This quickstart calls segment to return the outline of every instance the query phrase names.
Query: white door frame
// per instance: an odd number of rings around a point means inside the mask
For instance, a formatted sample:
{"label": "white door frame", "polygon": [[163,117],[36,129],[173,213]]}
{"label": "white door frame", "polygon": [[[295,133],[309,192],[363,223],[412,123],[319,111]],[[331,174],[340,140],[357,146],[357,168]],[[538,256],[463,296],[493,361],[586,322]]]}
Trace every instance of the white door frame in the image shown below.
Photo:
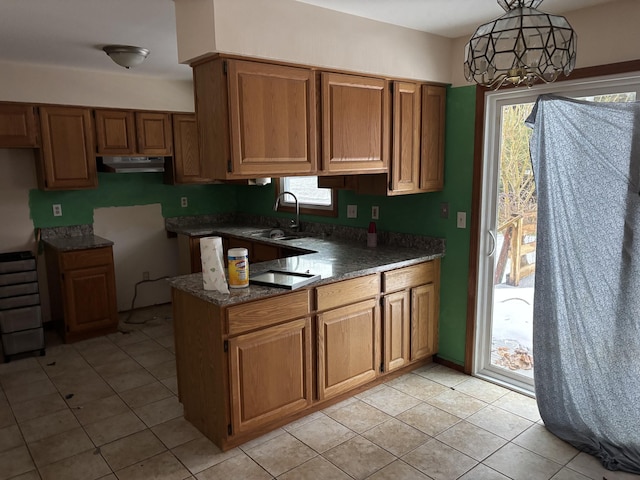
{"label": "white door frame", "polygon": [[476,293],[474,350],[472,374],[482,378],[532,396],[534,392],[533,382],[529,382],[522,376],[491,365],[490,357],[493,292],[493,282],[495,266],[494,258],[496,246],[497,188],[499,169],[499,153],[501,138],[501,110],[504,105],[535,102],[539,95],[553,93],[569,97],[586,97],[592,95],[636,91],[636,97],[640,102],[640,73],[608,76],[536,86],[526,89],[520,88],[485,92],[484,131],[482,162],[482,179],[479,221],[478,256],[477,270],[478,276]]}

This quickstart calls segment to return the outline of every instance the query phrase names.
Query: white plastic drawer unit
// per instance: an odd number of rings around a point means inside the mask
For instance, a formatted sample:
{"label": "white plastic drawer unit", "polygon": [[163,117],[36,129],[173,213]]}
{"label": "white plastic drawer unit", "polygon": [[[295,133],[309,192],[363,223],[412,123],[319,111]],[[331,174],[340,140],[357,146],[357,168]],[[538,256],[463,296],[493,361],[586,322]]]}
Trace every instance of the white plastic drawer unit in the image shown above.
{"label": "white plastic drawer unit", "polygon": [[6,362],[10,361],[10,355],[33,351],[40,351],[40,355],[44,354],[44,338],[36,264],[36,260],[31,252],[12,252],[0,254],[0,331],[3,351]]}

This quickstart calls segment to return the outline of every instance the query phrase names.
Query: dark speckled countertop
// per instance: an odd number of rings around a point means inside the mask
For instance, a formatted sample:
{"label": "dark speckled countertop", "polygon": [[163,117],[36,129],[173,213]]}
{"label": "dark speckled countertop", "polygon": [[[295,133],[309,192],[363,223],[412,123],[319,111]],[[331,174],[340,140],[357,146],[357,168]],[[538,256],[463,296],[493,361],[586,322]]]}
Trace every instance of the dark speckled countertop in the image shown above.
{"label": "dark speckled countertop", "polygon": [[[399,246],[395,244],[383,244],[372,248],[366,247],[366,241],[341,238],[314,233],[312,237],[302,232],[301,237],[293,240],[274,240],[259,236],[259,232],[269,231],[268,227],[224,224],[210,225],[175,225],[167,225],[167,229],[176,233],[191,236],[233,236],[301,250],[301,255],[269,261],[251,264],[249,270],[251,275],[270,269],[319,274],[321,279],[309,285],[311,287],[346,279],[403,267],[442,257],[445,251],[444,239],[422,237],[411,246]],[[202,273],[173,277],[169,281],[172,286],[216,305],[225,306],[287,293],[288,289],[253,285],[240,289],[234,289],[228,294],[203,289]]]}
{"label": "dark speckled countertop", "polygon": [[40,234],[42,241],[59,251],[68,251],[99,248],[113,245],[113,242],[100,236],[94,235],[92,225],[74,225],[76,226],[56,227],[45,228],[41,229]]}
{"label": "dark speckled countertop", "polygon": [[84,236],[51,238],[44,241],[57,250],[62,251],[68,251],[88,249],[99,248],[113,245],[113,242],[104,238],[94,235],[82,235]]}

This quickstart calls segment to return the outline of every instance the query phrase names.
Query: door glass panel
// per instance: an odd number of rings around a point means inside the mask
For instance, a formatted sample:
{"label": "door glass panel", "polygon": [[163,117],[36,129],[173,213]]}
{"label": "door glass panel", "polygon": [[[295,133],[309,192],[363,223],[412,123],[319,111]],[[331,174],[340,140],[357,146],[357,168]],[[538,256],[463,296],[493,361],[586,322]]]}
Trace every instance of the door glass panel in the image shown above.
{"label": "door glass panel", "polygon": [[532,326],[534,289],[537,205],[534,179],[529,152],[529,139],[532,131],[524,124],[535,103],[521,103],[502,106],[501,113],[500,163],[498,181],[496,248],[493,285],[493,307],[491,335],[491,365],[526,378],[533,379],[533,331]]}

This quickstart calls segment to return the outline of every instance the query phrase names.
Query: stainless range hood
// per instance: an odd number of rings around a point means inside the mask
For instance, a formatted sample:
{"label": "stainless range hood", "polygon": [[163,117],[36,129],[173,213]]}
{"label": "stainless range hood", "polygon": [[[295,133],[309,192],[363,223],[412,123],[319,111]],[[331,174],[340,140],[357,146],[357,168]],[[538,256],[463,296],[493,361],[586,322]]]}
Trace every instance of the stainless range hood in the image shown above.
{"label": "stainless range hood", "polygon": [[105,157],[98,157],[98,170],[102,172],[117,173],[130,173],[153,172],[164,172],[164,164],[165,162],[163,157],[123,157],[119,156],[115,157]]}

